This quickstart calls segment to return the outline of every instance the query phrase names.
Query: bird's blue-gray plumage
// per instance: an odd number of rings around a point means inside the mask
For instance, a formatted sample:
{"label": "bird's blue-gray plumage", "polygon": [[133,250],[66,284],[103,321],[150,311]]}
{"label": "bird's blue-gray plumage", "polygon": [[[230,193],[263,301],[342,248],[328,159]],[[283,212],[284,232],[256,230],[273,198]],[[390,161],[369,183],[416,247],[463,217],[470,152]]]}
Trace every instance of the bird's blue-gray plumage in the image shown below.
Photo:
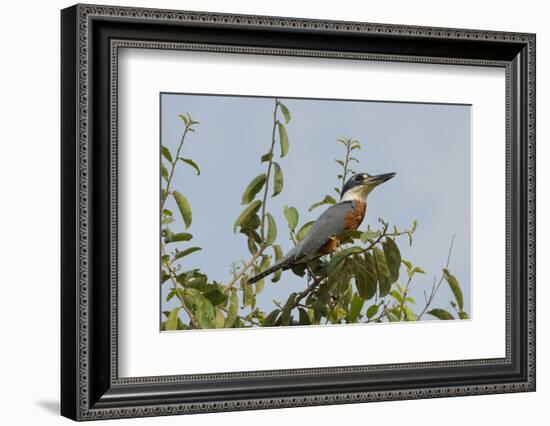
{"label": "bird's blue-gray plumage", "polygon": [[345,201],[333,205],[320,215],[318,219],[315,221],[307,235],[300,241],[296,247],[296,251],[295,258],[298,259],[305,256],[310,256],[316,254],[329,239],[341,233],[345,230],[346,216],[350,214],[350,210],[355,209],[355,203],[352,201]]}
{"label": "bird's blue-gray plumage", "polygon": [[316,255],[329,239],[342,233],[346,228],[346,216],[355,210],[356,206],[354,201],[344,201],[331,206],[318,217],[305,237],[293,248],[285,255],[281,261],[259,274],[255,276],[247,282],[251,284],[280,269],[286,270],[292,267],[297,263],[307,261]]}

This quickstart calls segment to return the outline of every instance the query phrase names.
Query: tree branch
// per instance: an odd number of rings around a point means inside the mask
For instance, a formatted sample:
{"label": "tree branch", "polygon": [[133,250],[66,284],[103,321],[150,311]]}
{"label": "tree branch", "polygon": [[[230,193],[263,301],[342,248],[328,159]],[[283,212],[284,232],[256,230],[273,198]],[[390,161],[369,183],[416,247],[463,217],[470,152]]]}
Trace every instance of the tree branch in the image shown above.
{"label": "tree branch", "polygon": [[[262,242],[265,242],[265,227],[266,209],[267,197],[269,189],[269,183],[273,160],[273,152],[276,140],[275,137],[276,127],[278,122],[276,117],[278,105],[278,100],[276,97],[275,101],[275,105],[273,113],[273,124],[271,145],[269,153],[270,157],[266,174],[266,179],[262,205],[260,230]],[[267,246],[263,245],[254,256],[245,264],[241,270],[231,281],[224,290],[225,293],[230,290],[236,283],[254,263],[258,257],[262,255]]]}
{"label": "tree branch", "polygon": [[258,257],[262,255],[266,247],[262,246],[258,251],[248,262],[244,264],[243,268],[240,270],[226,287],[223,291],[224,293],[229,291],[244,274],[252,265],[256,260]]}
{"label": "tree branch", "polygon": [[277,116],[278,100],[276,97],[275,101],[275,105],[273,113],[273,117],[272,138],[271,145],[269,153],[270,157],[266,174],[266,179],[264,192],[262,205],[261,218],[261,227],[260,229],[262,241],[265,240],[265,228],[266,208],[266,204],[269,187],[270,176],[272,167],[273,159],[273,152],[276,140],[275,136],[276,132],[277,122],[278,124]]}
{"label": "tree branch", "polygon": [[176,155],[172,162],[170,163],[172,167],[168,177],[165,191],[164,196],[161,200],[160,210],[162,211],[167,198],[169,194],[170,185],[175,171],[177,160],[178,162],[180,152],[182,148],[187,134],[189,129],[190,125],[186,125],[185,130],[183,134],[179,145],[177,150]]}
{"label": "tree branch", "polygon": [[[196,321],[193,316],[191,310],[187,306],[183,298],[179,295],[177,291],[178,285],[177,280],[177,276],[174,270],[171,265],[164,261],[164,265],[167,269],[169,273],[170,279],[173,285],[173,289],[180,302],[183,309],[185,310],[189,317],[191,324],[194,328],[200,328],[199,324]],[[164,247],[162,247],[162,254],[164,254]]]}
{"label": "tree branch", "polygon": [[[425,306],[421,312],[417,317],[417,320],[420,320],[431,304],[444,279],[445,275],[443,273],[438,283],[433,285]],[[452,250],[455,237],[453,234],[451,241],[450,246],[448,253],[445,269],[448,269],[451,257]]]}
{"label": "tree branch", "polygon": [[341,197],[343,195],[343,191],[346,181],[346,176],[348,172],[348,168],[350,153],[351,141],[347,139],[346,147],[346,151],[345,164],[343,168],[342,183],[340,193]]}

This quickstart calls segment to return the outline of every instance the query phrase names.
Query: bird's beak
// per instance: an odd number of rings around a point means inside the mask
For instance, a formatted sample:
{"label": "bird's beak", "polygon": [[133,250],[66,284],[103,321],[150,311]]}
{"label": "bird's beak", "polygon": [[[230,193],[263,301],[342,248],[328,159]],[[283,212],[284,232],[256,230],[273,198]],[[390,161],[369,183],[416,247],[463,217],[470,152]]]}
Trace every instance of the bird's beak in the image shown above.
{"label": "bird's beak", "polygon": [[396,173],[391,172],[393,173],[388,173],[372,176],[370,176],[367,178],[365,183],[370,185],[377,186],[389,180],[394,177]]}

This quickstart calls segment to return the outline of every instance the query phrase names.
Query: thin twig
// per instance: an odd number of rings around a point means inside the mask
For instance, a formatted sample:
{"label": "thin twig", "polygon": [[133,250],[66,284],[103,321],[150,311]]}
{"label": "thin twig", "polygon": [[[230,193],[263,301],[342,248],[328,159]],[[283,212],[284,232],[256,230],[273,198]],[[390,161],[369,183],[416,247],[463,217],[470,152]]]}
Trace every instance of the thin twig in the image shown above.
{"label": "thin twig", "polygon": [[[425,306],[421,312],[417,317],[417,320],[420,320],[432,302],[444,279],[445,275],[443,273],[438,283],[433,285],[432,289]],[[448,269],[451,257],[452,250],[455,237],[453,234],[451,241],[450,246],[448,253],[445,269]]]}
{"label": "thin twig", "polygon": [[253,256],[249,261],[245,263],[243,267],[239,272],[231,281],[225,288],[223,291],[224,293],[228,292],[253,264],[259,256],[261,256],[266,247],[264,246],[255,254]]}
{"label": "thin twig", "polygon": [[343,192],[346,181],[346,176],[348,172],[348,168],[350,153],[350,149],[351,143],[349,139],[346,144],[346,150],[345,164],[343,168],[342,183],[340,192],[341,196],[343,196]]}
{"label": "thin twig", "polygon": [[167,180],[166,188],[164,196],[161,201],[160,209],[162,213],[164,205],[169,194],[169,190],[170,186],[175,170],[177,161],[178,161],[180,152],[183,146],[188,130],[190,126],[186,124],[185,130],[183,134],[179,145],[177,150],[176,155],[172,162],[170,163],[172,167],[169,176]]}

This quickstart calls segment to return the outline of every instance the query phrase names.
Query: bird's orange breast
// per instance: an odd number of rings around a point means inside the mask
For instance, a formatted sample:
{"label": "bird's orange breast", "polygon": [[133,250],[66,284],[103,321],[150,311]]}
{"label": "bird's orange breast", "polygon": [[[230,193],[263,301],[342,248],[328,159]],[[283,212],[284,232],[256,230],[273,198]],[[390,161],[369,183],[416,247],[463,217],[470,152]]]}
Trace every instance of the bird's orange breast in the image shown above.
{"label": "bird's orange breast", "polygon": [[354,205],[346,215],[345,220],[345,225],[344,223],[345,230],[355,230],[359,227],[363,220],[365,216],[366,208],[366,203],[360,200],[355,200]]}
{"label": "bird's orange breast", "polygon": [[[344,230],[355,230],[359,227],[363,220],[365,216],[366,208],[366,203],[359,200],[355,200],[353,205],[348,212],[345,217]],[[336,248],[340,242],[340,238],[338,236],[334,236],[327,241],[318,251],[318,253],[324,255],[332,253]]]}

